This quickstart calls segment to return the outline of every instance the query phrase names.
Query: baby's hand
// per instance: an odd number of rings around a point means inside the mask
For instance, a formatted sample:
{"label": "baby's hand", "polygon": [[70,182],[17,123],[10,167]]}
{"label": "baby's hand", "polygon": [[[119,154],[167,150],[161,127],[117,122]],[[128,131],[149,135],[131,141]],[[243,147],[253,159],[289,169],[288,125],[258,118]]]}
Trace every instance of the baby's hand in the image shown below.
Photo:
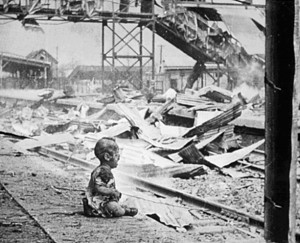
{"label": "baby's hand", "polygon": [[115,190],[112,191],[111,196],[113,199],[119,200],[120,199],[122,195],[120,191],[119,193],[119,191],[115,189]]}

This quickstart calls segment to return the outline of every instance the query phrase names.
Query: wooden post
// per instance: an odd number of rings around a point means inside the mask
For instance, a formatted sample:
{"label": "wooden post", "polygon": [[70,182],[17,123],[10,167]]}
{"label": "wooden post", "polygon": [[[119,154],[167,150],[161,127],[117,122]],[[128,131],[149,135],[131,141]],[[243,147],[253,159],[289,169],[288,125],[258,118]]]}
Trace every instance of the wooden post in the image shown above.
{"label": "wooden post", "polygon": [[294,39],[295,61],[296,59],[295,68],[296,66],[294,81],[293,107],[293,120],[292,143],[293,150],[292,157],[292,161],[290,173],[291,182],[291,194],[293,197],[290,203],[290,216],[289,214],[290,222],[290,227],[289,238],[291,243],[295,243],[294,237],[296,229],[296,222],[295,218],[297,213],[297,207],[296,203],[297,197],[296,193],[297,183],[297,158],[298,154],[297,152],[299,147],[298,136],[299,103],[300,87],[300,62],[299,58],[300,44],[300,25],[299,21],[300,15],[299,13],[300,9],[300,0],[295,0],[295,22]]}
{"label": "wooden post", "polygon": [[0,54],[0,72],[1,84],[0,88],[3,89],[3,63],[2,54]]}
{"label": "wooden post", "polygon": [[295,0],[286,1],[268,0],[266,2],[266,73],[265,77],[266,99],[266,111],[265,132],[266,139],[265,190],[265,238],[267,242],[295,242],[295,203],[296,197],[294,189],[296,185],[295,175],[294,177],[296,162],[296,151],[295,140],[297,136],[297,122],[296,117],[293,117],[293,104],[295,64],[293,39],[295,11]]}

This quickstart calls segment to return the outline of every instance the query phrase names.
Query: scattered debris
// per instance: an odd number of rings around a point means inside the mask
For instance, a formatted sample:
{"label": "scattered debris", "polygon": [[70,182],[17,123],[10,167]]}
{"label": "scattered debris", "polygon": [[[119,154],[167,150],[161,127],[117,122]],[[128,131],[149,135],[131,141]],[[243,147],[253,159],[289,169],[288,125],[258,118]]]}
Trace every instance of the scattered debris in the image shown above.
{"label": "scattered debris", "polygon": [[[145,93],[121,86],[114,88],[112,97],[108,96],[102,99],[106,103],[95,110],[92,102],[87,102],[83,99],[79,102],[75,102],[72,107],[51,106],[52,101],[57,101],[62,98],[74,97],[74,90],[67,88],[62,92],[50,90],[42,90],[38,95],[39,99],[30,106],[22,106],[17,104],[8,118],[9,108],[6,103],[0,116],[4,122],[1,128],[1,135],[17,134],[19,139],[25,139],[14,144],[15,150],[24,153],[33,148],[43,146],[48,146],[66,150],[79,157],[93,161],[94,157],[92,150],[95,143],[100,138],[110,136],[121,139],[120,146],[123,150],[120,163],[121,167],[142,167],[142,170],[136,170],[146,175],[163,174],[162,169],[169,175],[174,174],[176,170],[183,177],[192,178],[203,173],[202,166],[222,168],[242,158],[263,143],[263,140],[245,148],[241,148],[241,137],[234,134],[234,125],[230,123],[241,115],[243,109],[253,109],[249,102],[253,100],[257,102],[257,97],[248,100],[247,106],[244,105],[246,101],[241,94],[236,96],[231,92],[215,86],[210,86],[197,90],[186,89],[185,93],[178,93],[171,88],[162,97],[165,103],[153,103],[153,98],[149,104]],[[224,173],[233,177],[246,177],[242,172],[238,175],[237,171],[223,170]],[[188,164],[195,166],[188,168]],[[100,101],[99,97],[94,103]],[[181,164],[185,166],[180,169]]]}

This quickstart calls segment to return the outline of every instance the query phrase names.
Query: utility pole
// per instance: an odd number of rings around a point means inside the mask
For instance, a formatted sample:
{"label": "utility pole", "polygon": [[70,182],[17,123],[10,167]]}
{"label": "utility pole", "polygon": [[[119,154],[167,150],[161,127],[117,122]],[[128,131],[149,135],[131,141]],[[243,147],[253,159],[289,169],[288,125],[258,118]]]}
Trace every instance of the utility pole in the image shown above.
{"label": "utility pole", "polygon": [[265,167],[265,195],[264,200],[265,206],[265,240],[269,243],[295,243],[295,233],[296,197],[295,193],[296,183],[296,175],[295,175],[297,159],[297,114],[298,108],[297,103],[294,98],[294,76],[295,72],[294,39],[295,0],[284,1],[272,0],[266,0],[266,69],[265,80],[266,108],[265,131],[266,143],[265,150],[266,154]]}
{"label": "utility pole", "polygon": [[159,73],[163,72],[162,71],[163,59],[163,54],[162,56],[163,50],[163,45],[159,45],[160,49],[160,56],[159,69]]}
{"label": "utility pole", "polygon": [[58,54],[58,46],[56,46],[56,59],[57,63],[56,66],[56,71],[55,69],[56,73],[56,81],[57,83],[56,84],[58,85],[58,89],[61,89],[61,87],[60,83],[58,79],[58,61],[59,63]]}
{"label": "utility pole", "polygon": [[300,81],[300,62],[299,58],[300,44],[300,24],[299,20],[300,16],[300,0],[295,0],[295,22],[294,39],[295,61],[295,66],[296,70],[295,71],[294,83],[293,106],[293,129],[292,144],[293,148],[292,159],[291,174],[290,174],[292,182],[291,187],[291,192],[294,197],[290,204],[290,227],[291,229],[289,238],[294,240],[290,242],[294,243],[295,242],[294,237],[296,229],[296,222],[295,218],[297,213],[297,207],[296,203],[297,197],[296,193],[297,185],[297,162],[299,142],[298,141],[298,129],[299,109]]}

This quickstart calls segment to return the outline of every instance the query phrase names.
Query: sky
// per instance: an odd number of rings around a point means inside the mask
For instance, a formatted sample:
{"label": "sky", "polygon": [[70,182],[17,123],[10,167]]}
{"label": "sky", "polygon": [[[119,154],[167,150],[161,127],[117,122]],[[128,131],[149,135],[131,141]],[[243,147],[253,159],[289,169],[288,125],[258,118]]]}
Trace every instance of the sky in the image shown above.
{"label": "sky", "polygon": [[[33,51],[44,49],[49,52],[52,56],[58,59],[59,64],[76,63],[83,65],[101,65],[101,23],[74,23],[66,22],[44,21],[38,21],[43,31],[39,31],[30,29],[25,29],[22,25],[20,21],[16,20],[12,21],[8,19],[6,20],[0,20],[0,52],[8,52],[24,56]],[[162,58],[167,66],[193,66],[195,61],[178,49],[156,35],[155,40],[155,61],[157,65],[160,60],[160,49],[162,45]],[[148,30],[144,30],[144,43],[151,51],[151,32]],[[110,35],[105,35],[105,46],[109,45],[112,41]],[[254,3],[260,3],[265,0],[253,0]],[[214,0],[216,3],[221,1]],[[222,0],[222,2],[227,0]]]}
{"label": "sky", "polygon": [[[64,64],[74,62],[84,65],[101,65],[101,54],[102,50],[101,39],[101,23],[75,23],[63,22],[59,24],[52,22],[41,21],[40,25],[44,31],[40,31],[29,29],[25,29],[19,21],[1,20],[0,23],[0,52],[8,52],[24,56],[35,50],[44,49],[48,51],[53,57],[58,58],[59,64]],[[158,36],[156,36],[155,46],[156,52],[156,62],[159,62],[161,44],[162,46],[162,55],[167,65],[171,66],[178,65],[193,65],[195,61],[162,39]],[[144,37],[145,45],[150,48],[151,44],[151,32],[148,30],[144,30]],[[105,36],[106,46],[110,45],[111,41],[110,35]]]}

